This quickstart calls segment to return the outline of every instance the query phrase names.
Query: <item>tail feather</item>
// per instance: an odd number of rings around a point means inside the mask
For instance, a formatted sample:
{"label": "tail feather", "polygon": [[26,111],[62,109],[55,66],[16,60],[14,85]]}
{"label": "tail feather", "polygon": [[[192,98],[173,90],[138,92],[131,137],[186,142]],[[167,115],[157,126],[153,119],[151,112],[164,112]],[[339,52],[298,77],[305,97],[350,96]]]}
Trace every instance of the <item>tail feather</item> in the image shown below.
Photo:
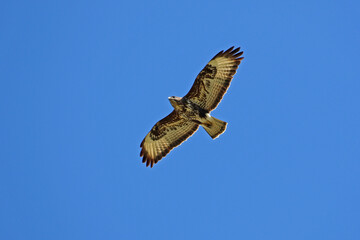
{"label": "tail feather", "polygon": [[212,117],[211,117],[207,120],[209,120],[209,124],[204,124],[202,125],[208,134],[214,139],[216,138],[223,133],[226,129],[226,127],[227,123],[216,118]]}

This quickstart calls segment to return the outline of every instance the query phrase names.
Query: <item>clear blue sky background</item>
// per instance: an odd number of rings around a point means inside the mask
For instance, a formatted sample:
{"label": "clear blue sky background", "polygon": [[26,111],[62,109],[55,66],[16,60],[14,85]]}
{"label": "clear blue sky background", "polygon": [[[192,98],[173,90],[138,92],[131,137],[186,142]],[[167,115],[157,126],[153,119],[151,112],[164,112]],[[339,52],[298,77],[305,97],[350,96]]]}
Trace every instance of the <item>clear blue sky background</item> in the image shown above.
{"label": "clear blue sky background", "polygon": [[[325,239],[360,240],[360,78],[359,62],[360,52],[360,6],[358,1],[312,1],[5,1],[0,8],[0,147],[0,239],[225,239],[270,240]],[[167,96],[184,96],[190,88],[197,74],[216,53],[233,45],[241,46],[245,56],[227,94],[212,115],[229,123],[227,131],[214,141],[202,129],[151,169],[141,163],[139,144],[154,124],[173,110]]]}

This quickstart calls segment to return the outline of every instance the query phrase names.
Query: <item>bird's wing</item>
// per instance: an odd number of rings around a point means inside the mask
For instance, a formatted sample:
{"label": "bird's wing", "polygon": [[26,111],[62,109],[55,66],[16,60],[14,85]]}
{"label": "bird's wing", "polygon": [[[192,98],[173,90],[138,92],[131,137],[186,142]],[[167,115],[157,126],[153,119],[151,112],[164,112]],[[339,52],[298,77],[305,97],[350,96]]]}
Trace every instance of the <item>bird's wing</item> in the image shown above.
{"label": "bird's wing", "polygon": [[198,75],[191,89],[185,96],[187,98],[206,110],[210,111],[216,108],[223,96],[226,92],[235,73],[243,57],[239,57],[244,53],[238,51],[241,49],[232,47],[227,50],[220,52],[212,58],[210,62],[206,65]]}
{"label": "bird's wing", "polygon": [[140,157],[143,157],[143,163],[146,162],[146,166],[152,166],[156,163],[163,157],[167,155],[173,148],[179,145],[196,132],[199,126],[198,124],[187,120],[182,118],[174,111],[164,118],[155,124],[151,130],[146,136],[140,145],[141,148]]}

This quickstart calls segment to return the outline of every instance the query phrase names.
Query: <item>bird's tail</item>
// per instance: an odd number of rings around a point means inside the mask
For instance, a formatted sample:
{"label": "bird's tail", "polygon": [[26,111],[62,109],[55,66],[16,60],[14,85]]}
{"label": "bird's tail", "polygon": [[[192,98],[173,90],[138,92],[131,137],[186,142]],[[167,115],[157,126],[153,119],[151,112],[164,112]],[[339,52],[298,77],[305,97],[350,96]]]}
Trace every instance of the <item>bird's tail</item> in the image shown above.
{"label": "bird's tail", "polygon": [[207,119],[209,122],[205,124],[202,124],[203,127],[210,136],[214,139],[216,138],[223,133],[226,129],[226,127],[227,123],[211,116]]}

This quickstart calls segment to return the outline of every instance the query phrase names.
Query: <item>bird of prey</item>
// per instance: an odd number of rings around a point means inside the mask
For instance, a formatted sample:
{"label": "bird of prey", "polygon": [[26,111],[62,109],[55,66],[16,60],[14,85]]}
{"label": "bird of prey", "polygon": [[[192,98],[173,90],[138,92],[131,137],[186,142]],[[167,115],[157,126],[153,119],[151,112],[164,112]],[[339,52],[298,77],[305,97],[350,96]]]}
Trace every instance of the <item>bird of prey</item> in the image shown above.
{"label": "bird of prey", "polygon": [[213,57],[197,76],[193,85],[188,93],[183,97],[177,97],[173,96],[168,98],[174,109],[169,115],[156,123],[140,144],[141,150],[140,155],[143,159],[142,162],[151,167],[170,152],[173,148],[178,146],[196,132],[201,125],[214,140],[225,131],[227,123],[210,116],[210,112],[216,108],[226,92],[235,73],[242,59],[243,52],[238,48],[232,47],[225,51],[221,51]]}

